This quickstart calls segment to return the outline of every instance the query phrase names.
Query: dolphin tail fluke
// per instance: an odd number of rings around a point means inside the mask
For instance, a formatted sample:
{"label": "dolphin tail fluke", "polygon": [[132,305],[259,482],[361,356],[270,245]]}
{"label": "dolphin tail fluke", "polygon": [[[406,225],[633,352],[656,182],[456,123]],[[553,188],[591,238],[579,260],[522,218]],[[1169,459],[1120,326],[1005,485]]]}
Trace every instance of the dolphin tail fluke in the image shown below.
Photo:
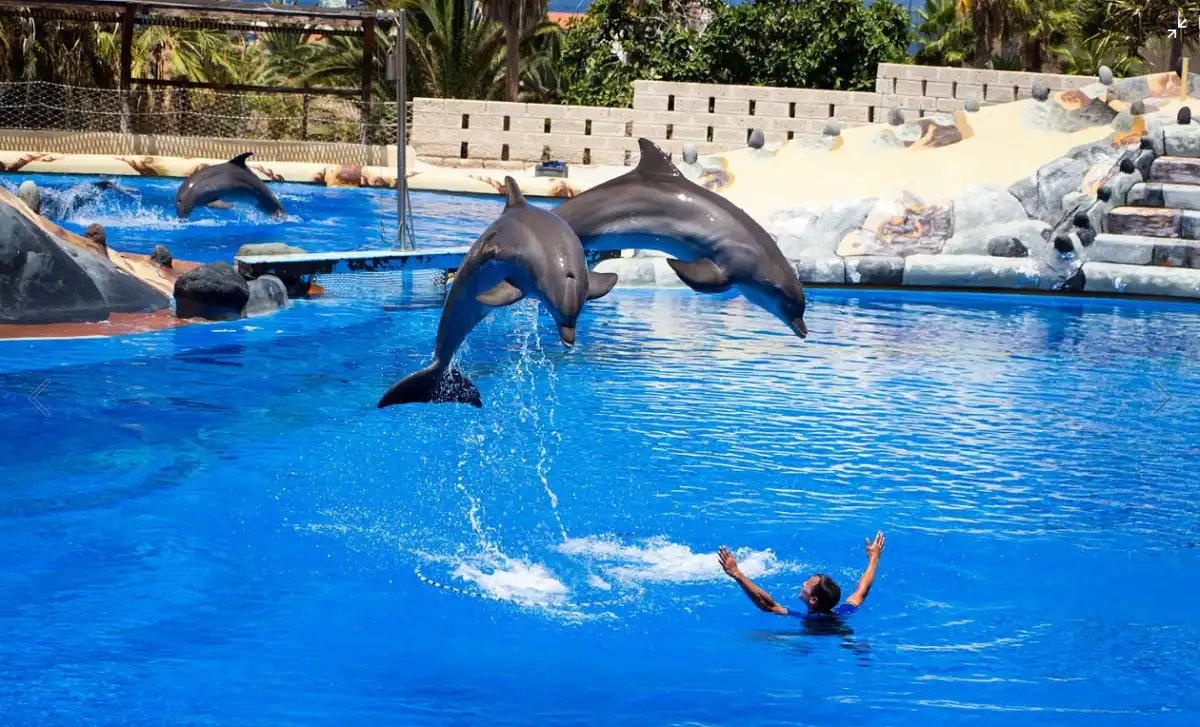
{"label": "dolphin tail fluke", "polygon": [[617,274],[611,273],[588,272],[589,281],[588,300],[594,300],[602,297],[608,294],[617,282],[618,278]]}
{"label": "dolphin tail fluke", "polygon": [[413,403],[454,403],[469,404],[478,408],[482,406],[481,394],[475,385],[457,369],[440,369],[436,364],[409,375],[391,387],[378,402],[378,409],[394,405]]}

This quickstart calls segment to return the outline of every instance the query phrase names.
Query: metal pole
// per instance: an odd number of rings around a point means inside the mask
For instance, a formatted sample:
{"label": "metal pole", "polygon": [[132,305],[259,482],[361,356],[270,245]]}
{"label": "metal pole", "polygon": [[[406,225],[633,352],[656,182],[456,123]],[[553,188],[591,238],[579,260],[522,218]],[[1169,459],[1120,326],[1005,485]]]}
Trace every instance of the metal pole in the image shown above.
{"label": "metal pole", "polygon": [[[407,225],[407,219],[406,136],[407,94],[406,83],[406,11],[402,10],[399,13],[398,32],[395,49],[397,57],[397,189],[400,249],[405,249],[405,232]],[[415,240],[410,243],[415,250]]]}

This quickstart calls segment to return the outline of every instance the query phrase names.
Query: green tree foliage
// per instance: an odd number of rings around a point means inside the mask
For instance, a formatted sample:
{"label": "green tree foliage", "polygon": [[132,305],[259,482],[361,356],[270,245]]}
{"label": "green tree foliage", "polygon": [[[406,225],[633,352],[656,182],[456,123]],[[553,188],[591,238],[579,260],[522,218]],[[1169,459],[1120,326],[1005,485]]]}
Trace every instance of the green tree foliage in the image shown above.
{"label": "green tree foliage", "polygon": [[916,30],[919,47],[914,57],[915,62],[923,65],[944,66],[962,66],[971,59],[974,47],[974,39],[972,27],[960,19],[957,5],[959,0],[925,0],[924,7],[918,11],[920,22]]}
{"label": "green tree foliage", "polygon": [[877,63],[904,61],[910,35],[908,13],[889,0],[881,0],[864,9],[860,0],[813,0],[803,3],[786,0],[761,0],[732,7],[716,0],[598,0],[590,6],[584,19],[572,26],[564,36],[559,72],[568,78],[567,100],[571,103],[610,106],[629,104],[634,80],[663,80],[855,90],[868,89],[873,85]]}

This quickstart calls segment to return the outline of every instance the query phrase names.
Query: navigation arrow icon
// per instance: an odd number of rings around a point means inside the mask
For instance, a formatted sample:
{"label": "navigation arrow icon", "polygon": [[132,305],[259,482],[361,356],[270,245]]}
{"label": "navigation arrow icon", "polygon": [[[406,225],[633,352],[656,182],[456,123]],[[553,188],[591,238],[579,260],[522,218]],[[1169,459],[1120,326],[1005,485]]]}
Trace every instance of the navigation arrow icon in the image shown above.
{"label": "navigation arrow icon", "polygon": [[49,380],[45,380],[34,389],[27,397],[29,400],[43,415],[48,417],[50,414],[48,410],[37,399],[46,388],[50,382]]}
{"label": "navigation arrow icon", "polygon": [[1160,405],[1155,409],[1154,414],[1156,415],[1160,413],[1175,396],[1171,393],[1156,380],[1151,381],[1155,387],[1166,397]]}

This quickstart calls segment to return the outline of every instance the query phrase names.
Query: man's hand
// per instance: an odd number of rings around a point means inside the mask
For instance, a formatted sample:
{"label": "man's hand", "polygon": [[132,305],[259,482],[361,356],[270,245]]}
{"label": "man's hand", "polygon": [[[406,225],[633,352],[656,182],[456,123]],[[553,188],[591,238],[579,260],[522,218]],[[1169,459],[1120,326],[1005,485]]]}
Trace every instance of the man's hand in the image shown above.
{"label": "man's hand", "polygon": [[759,609],[771,613],[782,615],[789,613],[786,608],[776,603],[771,596],[748,579],[739,569],[735,557],[726,546],[720,546],[718,553],[718,558],[721,566],[728,575],[736,580],[744,592]]}
{"label": "man's hand", "polygon": [[865,548],[869,559],[878,559],[884,549],[885,539],[881,531],[878,531],[873,542],[868,537]]}
{"label": "man's hand", "polygon": [[721,567],[730,577],[737,578],[741,575],[735,556],[729,550],[726,546],[720,546],[718,553],[718,557]]}

